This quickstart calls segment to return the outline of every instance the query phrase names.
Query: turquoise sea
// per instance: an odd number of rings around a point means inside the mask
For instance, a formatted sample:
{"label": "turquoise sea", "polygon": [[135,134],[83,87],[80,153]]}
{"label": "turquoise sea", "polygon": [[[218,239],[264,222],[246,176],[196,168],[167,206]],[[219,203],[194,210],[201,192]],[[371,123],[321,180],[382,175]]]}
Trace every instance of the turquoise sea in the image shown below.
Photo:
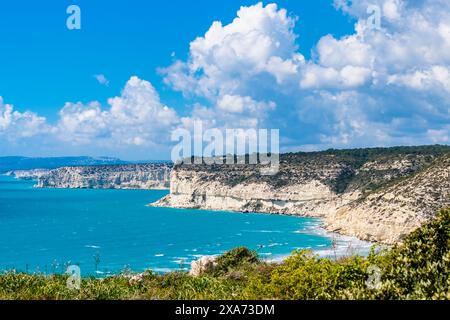
{"label": "turquoise sea", "polygon": [[190,262],[203,255],[215,255],[238,246],[246,246],[257,251],[264,257],[271,259],[286,255],[299,248],[325,250],[332,246],[332,238],[317,232],[317,227],[320,222],[316,219],[274,215],[248,214],[149,207],[145,205],[166,195],[168,191],[123,190],[35,189],[33,181],[23,181],[0,175],[0,271],[13,269],[27,272],[64,273],[68,264],[78,264],[83,275],[100,275],[115,274],[127,269],[137,272],[149,269],[159,272],[187,268]]}

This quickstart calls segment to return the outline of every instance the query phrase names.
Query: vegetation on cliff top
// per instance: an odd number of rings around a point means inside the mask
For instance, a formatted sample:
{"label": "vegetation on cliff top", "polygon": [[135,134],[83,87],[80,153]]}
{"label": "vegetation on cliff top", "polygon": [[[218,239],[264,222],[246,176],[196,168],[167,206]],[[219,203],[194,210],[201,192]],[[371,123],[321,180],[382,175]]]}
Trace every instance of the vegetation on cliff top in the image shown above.
{"label": "vegetation on cliff top", "polygon": [[[381,187],[391,181],[404,178],[428,166],[436,159],[446,154],[450,154],[450,146],[440,145],[432,145],[428,146],[408,146],[384,148],[368,148],[341,150],[333,149],[323,151],[280,154],[280,168],[277,174],[273,176],[265,176],[257,169],[258,165],[234,165],[216,164],[212,165],[198,164],[179,164],[175,166],[175,170],[185,169],[192,172],[201,173],[200,178],[203,182],[219,180],[223,183],[232,187],[244,183],[259,183],[264,182],[276,188],[313,180],[322,181],[338,194],[358,190],[363,192],[368,192]],[[245,163],[249,163],[247,154]]]}
{"label": "vegetation on cliff top", "polygon": [[67,276],[61,275],[50,276],[7,273],[0,276],[0,299],[450,299],[450,210],[442,210],[434,220],[409,235],[402,244],[376,253],[372,252],[367,258],[352,256],[337,261],[318,257],[307,251],[295,252],[281,264],[269,263],[258,259],[256,253],[244,248],[237,248],[219,257],[215,266],[207,270],[199,277],[194,277],[185,272],[174,272],[163,275],[159,275],[149,271],[141,275],[122,275],[100,279],[89,278],[83,279],[80,290],[69,290],[66,285]]}

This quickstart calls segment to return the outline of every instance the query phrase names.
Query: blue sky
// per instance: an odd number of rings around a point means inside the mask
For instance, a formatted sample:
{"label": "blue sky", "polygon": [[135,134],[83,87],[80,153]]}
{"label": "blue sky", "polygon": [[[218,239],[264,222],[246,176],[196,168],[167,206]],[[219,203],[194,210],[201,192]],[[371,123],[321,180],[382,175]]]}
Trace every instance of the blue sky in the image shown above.
{"label": "blue sky", "polygon": [[[449,68],[448,37],[449,15],[442,8],[449,5],[444,1],[411,1],[395,0],[357,1],[352,6],[341,0],[298,1],[292,0],[276,1],[276,9],[264,2],[258,7],[258,1],[131,1],[76,0],[72,1],[18,1],[0,4],[0,155],[17,154],[34,156],[65,155],[108,155],[136,159],[168,159],[170,131],[179,126],[188,127],[192,119],[200,119],[218,128],[237,127],[280,128],[284,151],[379,145],[449,143]],[[372,3],[379,5],[382,13],[382,29],[374,31],[366,29],[367,6]],[[82,30],[66,29],[66,9],[71,3],[81,7]],[[222,21],[217,40],[205,38],[214,21]],[[249,13],[238,23],[233,23],[242,5]],[[145,120],[150,128],[130,132],[143,124],[137,118]],[[282,45],[259,48],[265,40]],[[227,55],[230,48],[236,53],[220,61],[219,55]],[[422,23],[421,28],[414,26],[413,16]],[[94,75],[102,75],[106,83],[98,82]],[[141,96],[153,103],[140,105]],[[243,43],[243,55],[235,46]],[[260,54],[245,55],[254,48]],[[189,47],[198,38],[196,50]],[[235,108],[244,102],[245,108]],[[411,48],[411,53],[400,50]]]}
{"label": "blue sky", "polygon": [[[182,112],[184,103],[180,94],[166,88],[157,72],[157,68],[170,65],[173,59],[171,53],[175,52],[177,57],[186,59],[189,48],[189,43],[207,30],[215,19],[230,23],[240,6],[254,4],[254,1],[212,1],[208,0],[190,1],[146,1],[142,0],[114,1],[99,0],[91,1],[13,1],[0,3],[0,35],[3,50],[0,50],[0,95],[9,103],[35,110],[52,120],[56,119],[58,110],[68,101],[85,101],[98,100],[103,101],[119,92],[131,75],[136,75],[151,82],[159,91],[165,103]],[[306,57],[320,37],[330,33],[340,36],[353,30],[352,19],[337,12],[329,0],[314,1],[283,1],[279,3],[293,14],[301,16],[296,29],[302,40],[301,51]],[[66,28],[66,8],[71,4],[78,4],[82,11],[82,30],[72,32]],[[101,86],[94,79],[94,74],[104,74],[110,82],[109,87]]]}

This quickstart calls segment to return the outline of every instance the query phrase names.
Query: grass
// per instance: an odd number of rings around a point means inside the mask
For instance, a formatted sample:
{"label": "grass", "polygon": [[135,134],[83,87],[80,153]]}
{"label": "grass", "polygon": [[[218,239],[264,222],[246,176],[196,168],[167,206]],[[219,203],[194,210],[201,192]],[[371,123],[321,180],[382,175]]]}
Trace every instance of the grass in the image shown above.
{"label": "grass", "polygon": [[205,299],[354,299],[450,299],[450,210],[442,210],[434,220],[409,235],[402,244],[376,253],[373,250],[367,258],[355,256],[334,260],[318,257],[308,251],[296,251],[281,264],[269,263],[260,260],[256,253],[245,248],[236,248],[218,258],[215,266],[208,269],[199,277],[194,277],[185,272],[173,272],[163,275],[156,274],[148,271],[141,275],[133,277],[124,274],[103,279],[87,278],[82,279],[80,290],[69,290],[66,284],[68,275],[34,275],[10,272],[0,275],[0,299],[25,299],[29,300],[66,299]]}

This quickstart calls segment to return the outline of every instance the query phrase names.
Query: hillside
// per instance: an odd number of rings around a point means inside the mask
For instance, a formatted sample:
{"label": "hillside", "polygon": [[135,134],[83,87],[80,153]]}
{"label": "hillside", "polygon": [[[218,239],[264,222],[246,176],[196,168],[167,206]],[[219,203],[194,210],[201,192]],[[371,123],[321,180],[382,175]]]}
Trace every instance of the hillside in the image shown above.
{"label": "hillside", "polygon": [[433,218],[435,211],[445,207],[450,207],[450,153],[437,159],[430,165],[400,181],[389,184],[341,208],[334,214],[327,216],[327,223],[330,230],[351,234],[367,240],[375,240],[390,243],[395,242],[398,238],[402,238],[426,222]]}

